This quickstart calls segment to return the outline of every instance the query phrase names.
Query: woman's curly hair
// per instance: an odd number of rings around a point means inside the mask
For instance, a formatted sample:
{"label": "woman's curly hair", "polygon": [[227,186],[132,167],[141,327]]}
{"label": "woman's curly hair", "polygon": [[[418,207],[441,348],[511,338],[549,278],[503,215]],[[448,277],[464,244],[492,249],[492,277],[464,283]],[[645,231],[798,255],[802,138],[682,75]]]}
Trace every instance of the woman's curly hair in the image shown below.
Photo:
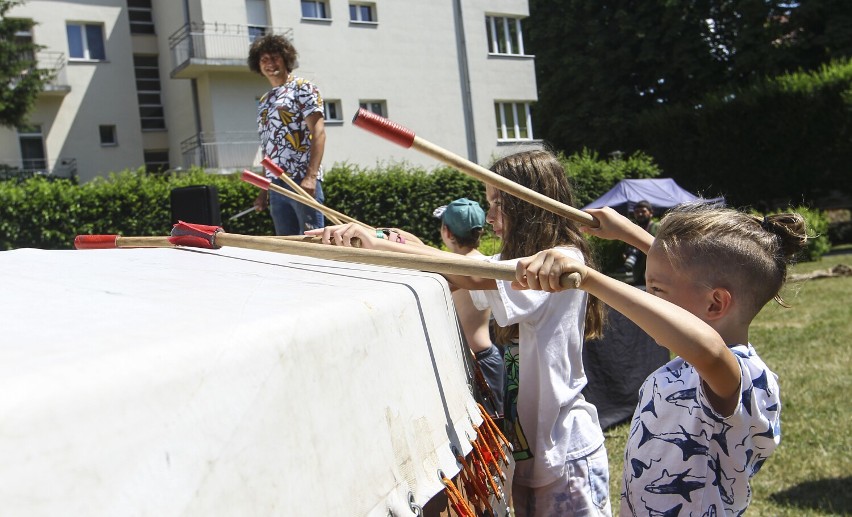
{"label": "woman's curly hair", "polygon": [[252,44],[249,51],[248,64],[251,71],[262,75],[260,67],[260,59],[263,54],[281,55],[288,72],[291,72],[298,67],[298,52],[290,41],[286,37],[279,35],[269,34],[257,38]]}

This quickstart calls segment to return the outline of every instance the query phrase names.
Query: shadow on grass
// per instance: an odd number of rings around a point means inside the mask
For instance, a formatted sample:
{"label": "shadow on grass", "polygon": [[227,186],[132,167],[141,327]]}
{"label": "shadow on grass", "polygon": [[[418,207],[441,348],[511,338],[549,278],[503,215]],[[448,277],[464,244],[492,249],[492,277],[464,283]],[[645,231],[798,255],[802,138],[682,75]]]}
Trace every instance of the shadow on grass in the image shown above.
{"label": "shadow on grass", "polygon": [[852,484],[852,476],[841,478],[835,478],[807,481],[771,495],[770,499],[781,505],[799,507],[797,508],[820,510],[837,514],[846,515],[852,512],[852,493],[849,488]]}

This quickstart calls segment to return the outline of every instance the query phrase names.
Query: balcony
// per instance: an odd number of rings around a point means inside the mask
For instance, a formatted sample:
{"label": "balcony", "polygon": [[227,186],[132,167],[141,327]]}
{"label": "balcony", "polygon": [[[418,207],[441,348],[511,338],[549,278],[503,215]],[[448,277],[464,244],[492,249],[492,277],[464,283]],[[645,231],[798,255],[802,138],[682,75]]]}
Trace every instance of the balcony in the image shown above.
{"label": "balcony", "polygon": [[63,52],[55,51],[41,51],[37,52],[36,57],[39,69],[46,70],[50,73],[41,95],[56,96],[63,96],[70,92],[71,88],[67,78],[67,61]]}
{"label": "balcony", "polygon": [[181,149],[184,167],[198,166],[202,167],[209,172],[228,173],[252,167],[259,145],[258,135],[254,132],[223,132],[221,133],[199,133],[181,142]]}
{"label": "balcony", "polygon": [[62,158],[58,160],[56,160],[51,167],[46,159],[26,159],[15,161],[6,161],[0,160],[0,181],[7,180],[23,180],[38,176],[42,176],[51,179],[72,179],[76,177],[77,173],[77,163],[75,158]]}
{"label": "balcony", "polygon": [[251,42],[258,36],[269,33],[280,34],[292,40],[293,30],[269,27],[229,24],[214,22],[192,22],[185,25],[169,37],[173,68],[170,74],[172,78],[195,78],[204,73],[216,71],[248,72],[247,57]]}

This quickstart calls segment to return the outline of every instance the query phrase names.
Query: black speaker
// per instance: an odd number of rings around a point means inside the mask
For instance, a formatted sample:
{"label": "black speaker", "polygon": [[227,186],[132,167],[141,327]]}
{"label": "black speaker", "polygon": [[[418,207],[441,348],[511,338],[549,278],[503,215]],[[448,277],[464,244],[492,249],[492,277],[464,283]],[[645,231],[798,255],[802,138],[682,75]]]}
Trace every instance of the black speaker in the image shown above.
{"label": "black speaker", "polygon": [[171,189],[170,202],[172,224],[182,221],[189,223],[193,223],[217,226],[221,226],[221,219],[218,192],[215,186],[209,185],[193,185]]}

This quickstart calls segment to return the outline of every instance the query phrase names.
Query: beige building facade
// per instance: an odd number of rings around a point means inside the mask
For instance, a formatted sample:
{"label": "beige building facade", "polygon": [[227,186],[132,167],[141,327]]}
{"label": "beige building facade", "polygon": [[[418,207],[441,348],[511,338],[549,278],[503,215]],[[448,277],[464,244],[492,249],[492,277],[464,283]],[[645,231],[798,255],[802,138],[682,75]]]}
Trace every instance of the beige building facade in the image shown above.
{"label": "beige building facade", "polygon": [[342,162],[364,166],[401,161],[428,168],[438,165],[435,159],[385,141],[353,125],[351,119],[361,106],[413,130],[418,136],[484,166],[510,148],[535,142],[529,108],[537,99],[533,56],[524,49],[524,20],[528,15],[528,0],[91,0],[87,1],[29,0],[10,11],[9,16],[32,19],[36,24],[30,33],[18,35],[44,47],[37,56],[40,67],[55,71],[52,82],[40,96],[25,127],[0,128],[0,164],[14,171],[79,177],[80,182],[126,169],[166,170],[201,165],[211,172],[230,172],[252,166],[257,148],[256,103],[269,87],[265,79],[249,71],[246,61],[250,41],[258,35],[271,32],[288,36],[299,51],[299,66],[293,73],[317,84],[326,102],[327,145],[323,163],[326,168]]}

